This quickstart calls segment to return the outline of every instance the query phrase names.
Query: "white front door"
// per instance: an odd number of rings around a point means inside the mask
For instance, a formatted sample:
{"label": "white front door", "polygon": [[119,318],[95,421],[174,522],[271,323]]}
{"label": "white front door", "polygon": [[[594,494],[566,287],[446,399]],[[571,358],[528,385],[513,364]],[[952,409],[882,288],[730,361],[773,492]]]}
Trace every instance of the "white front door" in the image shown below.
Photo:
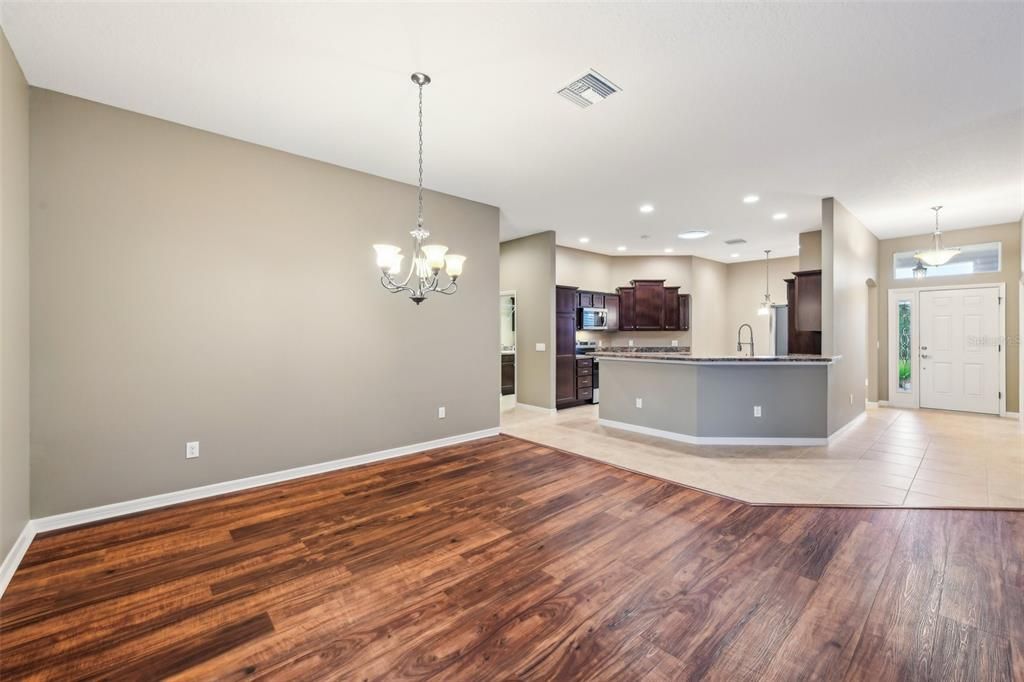
{"label": "white front door", "polygon": [[920,407],[999,414],[1000,410],[1000,331],[999,288],[994,287],[920,291]]}

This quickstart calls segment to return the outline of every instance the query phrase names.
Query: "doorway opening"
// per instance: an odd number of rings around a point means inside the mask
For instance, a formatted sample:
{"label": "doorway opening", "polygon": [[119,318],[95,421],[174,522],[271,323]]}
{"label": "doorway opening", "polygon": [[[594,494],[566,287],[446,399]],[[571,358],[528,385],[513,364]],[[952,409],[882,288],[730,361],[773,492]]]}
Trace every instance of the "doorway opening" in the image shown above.
{"label": "doorway opening", "polygon": [[515,398],[517,379],[516,373],[517,363],[516,325],[517,303],[515,291],[502,291],[499,296],[500,350],[501,354],[500,377],[500,392],[503,409],[514,406],[516,402]]}

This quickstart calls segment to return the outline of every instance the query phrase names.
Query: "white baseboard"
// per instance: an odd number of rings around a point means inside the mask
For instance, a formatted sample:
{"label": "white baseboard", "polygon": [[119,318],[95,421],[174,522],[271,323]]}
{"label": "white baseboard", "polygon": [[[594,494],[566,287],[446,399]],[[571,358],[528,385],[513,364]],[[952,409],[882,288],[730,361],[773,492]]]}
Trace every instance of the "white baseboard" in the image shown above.
{"label": "white baseboard", "polygon": [[828,438],[800,437],[701,437],[605,419],[598,418],[599,425],[663,438],[691,444],[714,445],[824,445],[828,443]]}
{"label": "white baseboard", "polygon": [[1001,415],[1003,418],[1018,419],[1020,418],[1020,413],[1018,412],[1006,412]]}
{"label": "white baseboard", "polygon": [[558,411],[554,408],[546,408],[523,403],[516,402],[516,409],[520,409],[550,414]]}
{"label": "white baseboard", "polygon": [[28,549],[36,533],[36,528],[33,521],[29,520],[25,525],[9,552],[0,564],[0,596],[1,598],[15,572]]}
{"label": "white baseboard", "polygon": [[880,405],[880,401],[873,401],[867,400],[866,402],[866,406],[869,407],[877,407]]}
{"label": "white baseboard", "polygon": [[233,480],[76,511],[39,518],[32,521],[36,532],[46,532],[195,500],[277,483],[299,478],[380,461],[499,434],[499,426],[478,431],[346,458]]}
{"label": "white baseboard", "polygon": [[827,440],[830,443],[834,442],[842,436],[844,432],[853,428],[857,424],[865,419],[867,415],[865,411],[863,411],[829,436]]}
{"label": "white baseboard", "polygon": [[889,402],[888,400],[879,400],[877,404],[881,407],[888,407],[890,403]]}

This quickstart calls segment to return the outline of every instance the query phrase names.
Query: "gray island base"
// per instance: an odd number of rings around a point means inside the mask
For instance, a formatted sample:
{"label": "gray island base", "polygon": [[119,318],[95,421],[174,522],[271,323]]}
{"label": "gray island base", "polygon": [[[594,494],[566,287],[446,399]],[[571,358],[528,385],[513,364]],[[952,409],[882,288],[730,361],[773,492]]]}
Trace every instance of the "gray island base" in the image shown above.
{"label": "gray island base", "polygon": [[698,357],[668,352],[597,352],[601,365],[601,401],[599,405],[600,425],[697,444],[800,445],[826,444],[828,440],[829,381],[834,363],[840,360],[839,356]]}

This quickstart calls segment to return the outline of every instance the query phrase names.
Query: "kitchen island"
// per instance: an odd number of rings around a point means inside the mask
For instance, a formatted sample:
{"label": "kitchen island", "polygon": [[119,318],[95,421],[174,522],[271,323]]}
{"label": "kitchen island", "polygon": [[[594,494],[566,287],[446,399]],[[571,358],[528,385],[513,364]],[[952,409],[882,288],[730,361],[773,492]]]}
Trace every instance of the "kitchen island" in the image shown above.
{"label": "kitchen island", "polygon": [[834,364],[842,359],[838,356],[803,355],[773,356],[698,356],[667,349],[616,350],[594,352],[601,362],[602,384],[599,421],[602,425],[691,443],[718,444],[814,445],[828,443],[829,382]]}

